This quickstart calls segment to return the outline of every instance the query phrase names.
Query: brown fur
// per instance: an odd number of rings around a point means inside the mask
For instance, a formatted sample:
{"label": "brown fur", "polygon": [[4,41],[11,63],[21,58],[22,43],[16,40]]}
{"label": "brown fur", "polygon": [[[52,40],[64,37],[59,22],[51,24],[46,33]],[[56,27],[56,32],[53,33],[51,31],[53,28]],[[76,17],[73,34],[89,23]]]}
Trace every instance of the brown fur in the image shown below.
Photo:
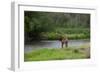
{"label": "brown fur", "polygon": [[65,43],[65,47],[68,47],[68,39],[64,38],[63,38],[59,41],[61,41],[61,46],[63,49],[64,45]]}

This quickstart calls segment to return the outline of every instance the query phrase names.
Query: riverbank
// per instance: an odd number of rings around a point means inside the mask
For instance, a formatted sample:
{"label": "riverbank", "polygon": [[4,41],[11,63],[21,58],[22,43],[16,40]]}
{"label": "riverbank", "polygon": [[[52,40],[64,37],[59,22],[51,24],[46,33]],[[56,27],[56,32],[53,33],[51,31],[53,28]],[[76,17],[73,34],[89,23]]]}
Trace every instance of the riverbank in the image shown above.
{"label": "riverbank", "polygon": [[54,48],[50,49],[46,48],[30,51],[32,52],[24,53],[24,60],[25,62],[30,61],[40,61],[53,60],[57,60],[72,59],[83,59],[90,58],[90,51],[89,44],[86,45],[85,45],[78,47],[69,47],[67,48],[53,49]]}

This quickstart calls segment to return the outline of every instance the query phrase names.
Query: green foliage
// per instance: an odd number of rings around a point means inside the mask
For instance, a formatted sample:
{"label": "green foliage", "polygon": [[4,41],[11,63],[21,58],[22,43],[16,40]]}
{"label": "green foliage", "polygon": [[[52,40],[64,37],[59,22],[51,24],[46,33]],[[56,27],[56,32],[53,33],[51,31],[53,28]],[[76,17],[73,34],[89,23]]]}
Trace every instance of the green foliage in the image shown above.
{"label": "green foliage", "polygon": [[59,35],[68,35],[69,39],[78,39],[82,38],[80,39],[89,38],[90,36],[90,15],[88,14],[84,14],[72,13],[68,13],[52,12],[45,12],[29,11],[25,11],[24,14],[25,17],[24,20],[25,27],[24,25],[25,37],[25,42],[30,42],[36,40],[46,39],[55,40],[59,38]]}
{"label": "green foliage", "polygon": [[82,33],[87,34],[85,33],[90,33],[90,29],[88,28],[80,28],[76,27],[78,28],[56,28],[56,32],[58,33],[62,33],[73,34],[73,33],[77,34]]}
{"label": "green foliage", "polygon": [[79,53],[79,50],[78,49],[74,49],[73,52],[75,53]]}
{"label": "green foliage", "polygon": [[58,39],[62,36],[65,36],[69,39],[89,39],[90,37],[90,32],[89,28],[72,28],[74,29],[70,28],[66,29],[67,28],[59,28],[58,30],[58,28],[53,32],[47,32],[41,33],[42,37],[46,38],[44,39],[53,40],[60,40]]}

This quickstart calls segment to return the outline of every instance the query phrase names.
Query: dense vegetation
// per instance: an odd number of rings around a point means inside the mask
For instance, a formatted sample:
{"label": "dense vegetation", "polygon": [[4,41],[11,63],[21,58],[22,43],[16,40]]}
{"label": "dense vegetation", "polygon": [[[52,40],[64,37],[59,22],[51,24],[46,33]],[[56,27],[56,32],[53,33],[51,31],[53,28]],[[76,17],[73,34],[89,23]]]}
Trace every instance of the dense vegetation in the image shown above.
{"label": "dense vegetation", "polygon": [[24,25],[25,37],[25,43],[29,43],[35,40],[37,41],[38,40],[58,40],[61,35],[65,35],[70,39],[89,39],[90,37],[90,15],[88,14],[71,13],[67,13],[53,12],[41,12],[33,11],[35,12],[31,11],[26,11],[24,12],[25,20],[24,18],[25,27]]}
{"label": "dense vegetation", "polygon": [[53,60],[57,60],[72,59],[83,59],[90,58],[90,54],[89,51],[90,53],[89,45],[82,45],[84,46],[75,47],[71,47],[56,49],[55,47],[54,49],[52,48],[53,49],[48,48],[50,49],[46,48],[34,50],[30,52],[24,54],[24,61],[27,61],[25,62],[30,61],[38,61]]}

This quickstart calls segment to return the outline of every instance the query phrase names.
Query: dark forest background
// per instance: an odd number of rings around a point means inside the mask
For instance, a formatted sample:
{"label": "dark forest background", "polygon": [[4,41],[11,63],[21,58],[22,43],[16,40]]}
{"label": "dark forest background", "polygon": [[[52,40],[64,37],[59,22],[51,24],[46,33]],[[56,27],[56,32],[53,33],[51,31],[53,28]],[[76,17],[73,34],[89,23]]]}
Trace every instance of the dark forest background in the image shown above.
{"label": "dark forest background", "polygon": [[52,12],[45,12],[29,11],[25,11],[24,14],[24,29],[25,43],[30,43],[34,41],[47,40],[59,40],[60,37],[64,35],[65,35],[69,38],[67,39],[89,39],[90,37],[90,14],[86,14],[72,13],[68,13]]}

